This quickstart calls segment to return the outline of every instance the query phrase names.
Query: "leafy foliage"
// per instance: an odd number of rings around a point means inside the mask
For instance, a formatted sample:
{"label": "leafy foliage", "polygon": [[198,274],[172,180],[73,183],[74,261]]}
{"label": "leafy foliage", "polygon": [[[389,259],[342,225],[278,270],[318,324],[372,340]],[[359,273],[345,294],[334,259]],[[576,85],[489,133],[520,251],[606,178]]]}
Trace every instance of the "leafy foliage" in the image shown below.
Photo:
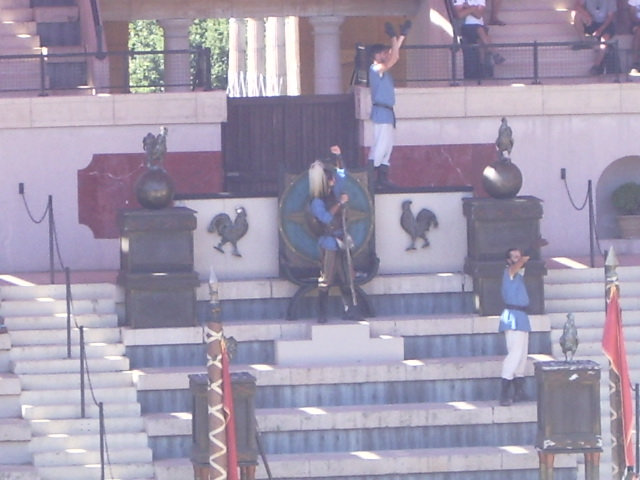
{"label": "leafy foliage", "polygon": [[[228,19],[196,19],[190,29],[190,48],[208,48],[211,53],[211,81],[213,88],[225,89],[227,84],[228,48]],[[138,92],[153,92],[162,91],[164,71],[164,59],[162,54],[141,54],[131,57],[129,64],[129,71],[131,90]],[[129,50],[138,52],[153,51],[162,51],[164,47],[163,30],[156,20],[138,20],[129,24]],[[192,58],[191,74],[195,73],[195,58]]]}
{"label": "leafy foliage", "polygon": [[621,215],[640,215],[640,184],[633,182],[628,182],[621,185],[614,190],[612,194],[612,201],[615,208]]}

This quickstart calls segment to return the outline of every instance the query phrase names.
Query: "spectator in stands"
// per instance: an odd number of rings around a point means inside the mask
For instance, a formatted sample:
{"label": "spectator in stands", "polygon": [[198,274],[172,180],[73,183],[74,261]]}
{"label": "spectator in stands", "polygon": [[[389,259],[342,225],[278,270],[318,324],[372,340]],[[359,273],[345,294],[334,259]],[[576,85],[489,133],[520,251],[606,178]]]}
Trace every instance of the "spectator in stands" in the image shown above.
{"label": "spectator in stands", "polygon": [[640,0],[628,0],[629,14],[631,25],[631,30],[633,35],[632,46],[632,67],[630,74],[634,76],[640,76]]}
{"label": "spectator in stands", "polygon": [[499,19],[498,15],[501,8],[502,0],[491,0],[491,7],[490,16],[488,21],[489,25],[496,25],[501,26],[505,25],[505,22]]}
{"label": "spectator in stands", "polygon": [[488,29],[484,24],[483,17],[485,13],[486,5],[486,0],[454,0],[454,7],[457,17],[464,20],[461,31],[463,39],[470,44],[480,44],[490,56],[494,63],[498,65],[503,63],[505,59],[502,55],[490,49],[491,40],[488,33]]}
{"label": "spectator in stands", "polygon": [[[616,0],[576,0],[575,9],[575,24],[581,34],[588,37],[593,38],[600,42],[606,42],[612,39],[615,34],[614,19],[617,8]],[[604,46],[600,46],[594,63],[590,70],[590,74],[597,75],[604,73],[604,61],[607,50]]]}

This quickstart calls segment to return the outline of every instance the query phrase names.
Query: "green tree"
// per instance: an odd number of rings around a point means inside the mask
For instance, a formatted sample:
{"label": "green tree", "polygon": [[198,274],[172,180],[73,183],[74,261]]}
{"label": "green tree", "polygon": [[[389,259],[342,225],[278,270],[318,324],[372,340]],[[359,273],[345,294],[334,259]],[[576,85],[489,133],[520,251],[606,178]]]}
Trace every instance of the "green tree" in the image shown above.
{"label": "green tree", "polygon": [[[227,83],[228,49],[228,19],[196,19],[190,29],[190,48],[209,48],[211,53],[211,83],[214,88],[226,89]],[[131,57],[129,64],[130,82],[132,91],[141,92],[161,91],[164,66],[164,60],[162,54],[144,54]],[[129,28],[129,50],[138,52],[153,51],[162,51],[164,47],[163,31],[157,21],[145,20],[141,20],[130,23]],[[195,69],[195,59],[192,59],[192,75]]]}
{"label": "green tree", "polygon": [[209,48],[211,53],[211,81],[213,88],[217,88],[226,89],[227,85],[228,53],[228,19],[199,19],[195,20],[190,30],[190,43],[192,47],[196,47]]}
{"label": "green tree", "polygon": [[[164,69],[164,57],[160,54],[141,54],[130,57],[129,62],[129,80],[132,92],[154,92],[162,90],[162,81]],[[129,39],[128,46],[129,50],[134,52],[161,51],[164,49],[164,42],[163,31],[157,21],[141,20],[129,23]]]}

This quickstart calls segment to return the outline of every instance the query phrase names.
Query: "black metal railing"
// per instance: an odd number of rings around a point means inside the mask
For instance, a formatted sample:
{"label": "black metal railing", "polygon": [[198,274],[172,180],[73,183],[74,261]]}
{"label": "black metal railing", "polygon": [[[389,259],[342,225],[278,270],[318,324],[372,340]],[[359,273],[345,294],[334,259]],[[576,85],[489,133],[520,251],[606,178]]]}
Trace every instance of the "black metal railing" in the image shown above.
{"label": "black metal railing", "polygon": [[[18,55],[0,55],[0,71],[4,81],[0,83],[0,95],[39,95],[85,93],[97,94],[104,93],[161,92],[171,88],[211,90],[211,52],[206,47],[183,50],[106,52],[49,53],[45,49],[40,54]],[[187,66],[188,72],[181,71],[170,79],[165,74],[165,62],[178,60]]]}
{"label": "black metal railing", "polygon": [[[89,91],[93,93],[124,93],[161,92],[173,88],[206,90],[211,88],[211,53],[208,48],[183,50],[57,53],[26,55],[0,55],[0,72],[5,80],[0,85],[0,95],[18,94],[31,95],[43,95]],[[582,42],[542,42],[495,44],[490,47],[507,59],[501,65],[494,65],[483,47],[462,42],[442,45],[405,45],[402,53],[407,56],[406,69],[393,72],[399,87],[458,85],[466,81],[470,84],[537,83],[563,83],[591,77],[589,70],[598,49],[606,47],[607,53],[604,65],[605,81],[620,81],[631,66],[629,50],[623,50],[615,40],[604,44],[586,44]],[[178,56],[189,57],[182,62],[190,69],[170,78],[165,74],[165,63]]]}
{"label": "black metal railing", "polygon": [[[606,81],[619,82],[630,66],[630,52],[620,48],[618,42],[614,40],[606,43],[564,42],[535,42],[492,44],[489,50],[477,44],[455,43],[444,45],[409,45],[402,47],[407,57],[406,76],[397,71],[393,73],[397,83],[409,86],[428,86],[434,84],[458,85],[465,80],[478,84],[523,83],[531,84],[548,83],[561,83],[574,79],[584,79],[592,77],[590,70],[598,49],[606,50],[605,59],[602,63]],[[488,51],[500,53],[507,61],[496,66]]]}

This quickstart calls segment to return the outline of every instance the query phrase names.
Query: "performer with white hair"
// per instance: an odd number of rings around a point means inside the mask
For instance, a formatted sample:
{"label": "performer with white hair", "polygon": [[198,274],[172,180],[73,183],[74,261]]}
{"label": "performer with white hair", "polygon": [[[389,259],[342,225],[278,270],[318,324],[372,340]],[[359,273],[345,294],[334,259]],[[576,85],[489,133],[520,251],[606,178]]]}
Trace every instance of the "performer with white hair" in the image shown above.
{"label": "performer with white hair", "polygon": [[343,227],[342,215],[350,196],[343,191],[343,183],[346,173],[342,166],[341,151],[339,146],[332,146],[330,150],[336,159],[336,166],[317,160],[310,167],[308,172],[309,184],[309,191],[311,198],[310,208],[312,216],[312,228],[318,236],[318,243],[321,253],[321,270],[318,282],[318,323],[327,323],[327,309],[329,290],[331,286],[339,286],[344,304],[344,312],[343,319],[352,320],[358,320],[363,319],[354,302],[348,288],[353,273],[347,262],[346,250],[350,245],[350,240]]}

